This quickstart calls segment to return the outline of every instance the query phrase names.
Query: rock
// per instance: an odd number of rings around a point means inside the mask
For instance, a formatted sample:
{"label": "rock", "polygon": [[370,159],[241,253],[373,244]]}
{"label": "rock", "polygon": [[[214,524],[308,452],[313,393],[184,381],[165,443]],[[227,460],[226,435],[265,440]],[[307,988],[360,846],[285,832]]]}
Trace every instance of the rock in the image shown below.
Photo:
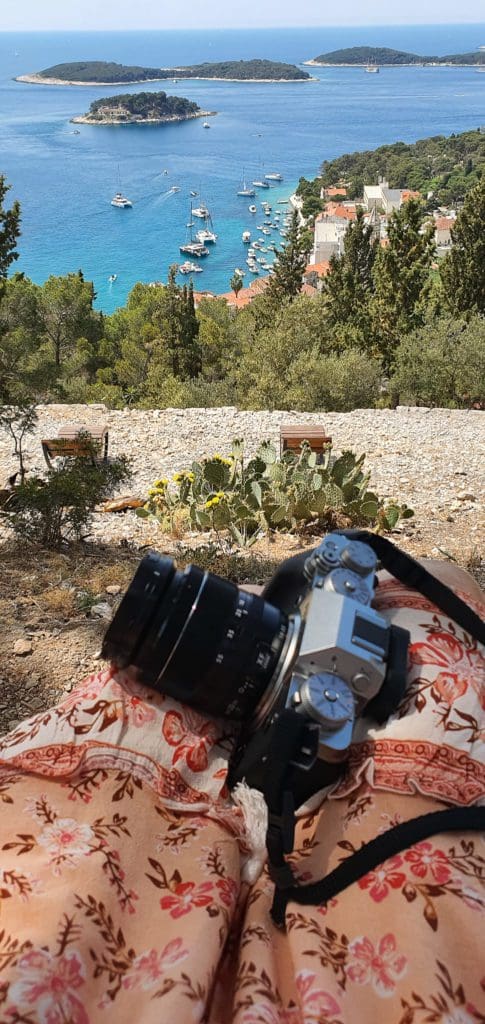
{"label": "rock", "polygon": [[108,602],[101,602],[96,604],[91,607],[91,616],[109,620],[112,615],[112,609]]}
{"label": "rock", "polygon": [[460,501],[477,501],[476,496],[466,491],[462,491],[456,494],[456,498]]}
{"label": "rock", "polygon": [[114,596],[120,593],[121,589],[121,586],[117,584],[112,584],[114,585],[110,585],[105,588],[106,592],[107,593]]}
{"label": "rock", "polygon": [[24,656],[32,654],[33,649],[32,645],[30,641],[26,639],[20,639],[15,641],[13,649],[14,654],[18,656]]}

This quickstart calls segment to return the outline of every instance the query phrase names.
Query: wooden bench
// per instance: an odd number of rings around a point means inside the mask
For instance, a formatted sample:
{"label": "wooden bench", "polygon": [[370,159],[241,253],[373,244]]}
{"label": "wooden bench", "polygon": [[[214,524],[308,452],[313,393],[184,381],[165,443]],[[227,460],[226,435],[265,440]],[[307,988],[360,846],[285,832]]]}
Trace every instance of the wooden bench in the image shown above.
{"label": "wooden bench", "polygon": [[51,469],[53,458],[68,457],[90,458],[93,464],[100,460],[106,461],[108,453],[108,429],[106,425],[97,426],[88,428],[82,425],[67,424],[56,437],[42,439],[41,443],[44,456],[47,466]]}
{"label": "wooden bench", "polygon": [[326,435],[323,426],[305,424],[301,425],[286,424],[280,426],[280,456],[286,450],[298,451],[303,441],[307,441],[312,451],[321,456],[332,446],[332,438]]}

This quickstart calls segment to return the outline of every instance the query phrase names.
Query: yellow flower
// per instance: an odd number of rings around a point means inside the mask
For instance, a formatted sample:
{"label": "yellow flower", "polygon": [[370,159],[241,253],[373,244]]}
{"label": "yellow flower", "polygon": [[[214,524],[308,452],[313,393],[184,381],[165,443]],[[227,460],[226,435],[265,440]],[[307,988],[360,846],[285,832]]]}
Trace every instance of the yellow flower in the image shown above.
{"label": "yellow flower", "polygon": [[231,460],[224,457],[218,453],[214,454],[211,460],[227,466],[231,466],[232,464]]}
{"label": "yellow flower", "polygon": [[169,482],[167,478],[162,478],[155,481],[155,487],[161,489],[159,488],[164,488],[168,485],[168,481]]}

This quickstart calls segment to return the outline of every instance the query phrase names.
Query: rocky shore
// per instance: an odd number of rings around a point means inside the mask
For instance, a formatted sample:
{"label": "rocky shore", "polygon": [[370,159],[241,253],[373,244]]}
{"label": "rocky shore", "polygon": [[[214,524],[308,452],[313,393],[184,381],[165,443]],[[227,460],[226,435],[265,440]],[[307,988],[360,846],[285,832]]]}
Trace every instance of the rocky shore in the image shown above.
{"label": "rocky shore", "polygon": [[[296,412],[245,411],[234,408],[139,410],[107,410],[103,405],[40,405],[36,433],[26,439],[25,447],[29,472],[45,472],[40,439],[57,435],[64,425],[75,423],[88,427],[107,423],[109,430],[109,453],[129,455],[135,472],[129,492],[143,498],[156,477],[169,476],[207,454],[228,454],[232,437],[244,437],[249,456],[263,439],[270,439],[278,446],[281,423],[320,423],[332,437],[336,454],[346,449],[366,454],[365,466],[371,471],[371,484],[380,497],[404,501],[415,510],[415,518],[400,527],[403,545],[414,554],[439,557],[449,555],[463,565],[472,558],[479,558],[485,534],[485,412],[401,407],[394,410],[357,410],[351,413],[304,414]],[[96,513],[90,536],[97,541],[141,545],[160,542],[157,524],[137,518],[133,511],[122,514]],[[6,434],[0,434],[0,484],[17,468],[10,441]]]}
{"label": "rocky shore", "polygon": [[170,116],[155,118],[151,118],[134,115],[127,116],[123,118],[107,117],[98,117],[88,114],[71,118],[70,122],[76,124],[83,124],[100,126],[115,125],[144,124],[155,124],[176,123],[196,118],[213,116],[217,115],[215,111],[199,111],[180,116]]}

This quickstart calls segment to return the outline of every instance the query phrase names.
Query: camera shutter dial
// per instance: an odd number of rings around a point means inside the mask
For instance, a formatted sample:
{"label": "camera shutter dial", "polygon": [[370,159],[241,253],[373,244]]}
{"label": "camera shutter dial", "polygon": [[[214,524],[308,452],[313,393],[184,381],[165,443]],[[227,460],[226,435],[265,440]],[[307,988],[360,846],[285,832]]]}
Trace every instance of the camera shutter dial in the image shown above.
{"label": "camera shutter dial", "polygon": [[329,672],[325,672],[308,677],[301,685],[299,692],[301,710],[314,720],[330,729],[340,728],[343,724],[353,718],[354,710],[354,697],[351,689],[345,681]]}
{"label": "camera shutter dial", "polygon": [[343,550],[341,556],[341,560],[345,567],[360,576],[366,576],[375,571],[377,567],[377,559],[373,550],[365,543],[358,541],[351,541]]}

